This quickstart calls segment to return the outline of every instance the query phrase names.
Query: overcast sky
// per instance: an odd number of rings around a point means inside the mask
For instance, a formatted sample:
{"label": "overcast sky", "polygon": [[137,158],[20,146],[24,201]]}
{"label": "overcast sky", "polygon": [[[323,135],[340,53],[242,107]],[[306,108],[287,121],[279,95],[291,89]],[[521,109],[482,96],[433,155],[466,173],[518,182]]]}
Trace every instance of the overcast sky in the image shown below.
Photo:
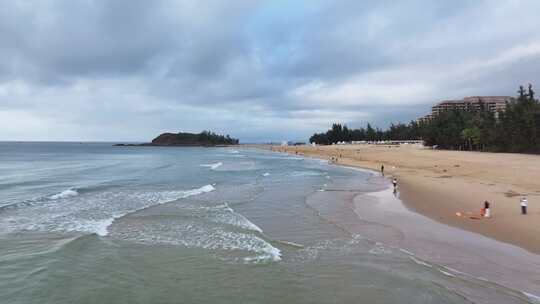
{"label": "overcast sky", "polygon": [[332,122],[341,122],[353,127],[365,126],[368,121],[381,128],[398,121],[406,122],[428,113],[431,105],[442,99],[460,98],[470,95],[515,95],[518,84],[534,83],[540,88],[540,1],[455,1],[358,1],[307,1],[203,0],[156,1],[138,0],[22,1],[12,0],[0,2],[0,140],[72,140],[147,141],[164,131],[199,131],[206,129],[240,138],[244,142],[280,141],[284,139],[305,140],[314,132],[326,130]]}

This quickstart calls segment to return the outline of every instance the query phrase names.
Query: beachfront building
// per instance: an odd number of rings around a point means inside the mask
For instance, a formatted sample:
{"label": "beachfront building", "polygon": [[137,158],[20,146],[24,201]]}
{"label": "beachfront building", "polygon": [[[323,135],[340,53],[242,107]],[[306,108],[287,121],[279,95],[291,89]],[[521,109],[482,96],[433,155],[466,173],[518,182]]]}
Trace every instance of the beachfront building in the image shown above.
{"label": "beachfront building", "polygon": [[432,114],[428,114],[424,116],[417,119],[417,123],[422,124],[422,123],[426,123],[430,122],[433,118],[433,115]]}
{"label": "beachfront building", "polygon": [[473,96],[471,97],[466,97],[461,100],[449,100],[443,101],[436,105],[432,107],[432,115],[435,116],[444,111],[453,110],[472,111],[476,110],[478,111],[483,109],[491,112],[496,113],[499,111],[505,111],[507,102],[513,101],[513,98],[508,96]]}
{"label": "beachfront building", "polygon": [[514,101],[514,98],[509,96],[472,96],[470,97],[466,97],[460,100],[445,100],[432,107],[431,113],[417,120],[419,123],[424,122],[428,122],[441,113],[445,111],[453,110],[466,111],[487,111],[492,112],[498,119],[498,113],[505,111],[508,102]]}

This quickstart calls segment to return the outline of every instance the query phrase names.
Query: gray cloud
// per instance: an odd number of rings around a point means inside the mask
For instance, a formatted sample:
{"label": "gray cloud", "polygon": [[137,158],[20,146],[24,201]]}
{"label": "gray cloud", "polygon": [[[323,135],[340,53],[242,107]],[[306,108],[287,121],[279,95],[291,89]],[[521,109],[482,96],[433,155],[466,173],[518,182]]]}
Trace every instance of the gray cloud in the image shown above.
{"label": "gray cloud", "polygon": [[4,126],[0,130],[0,139],[55,140],[147,140],[161,131],[211,129],[252,141],[304,139],[314,132],[324,130],[332,121],[340,121],[356,127],[370,122],[383,128],[391,122],[411,120],[427,112],[431,104],[441,99],[458,98],[465,95],[514,94],[518,84],[530,82],[540,84],[537,73],[540,63],[540,20],[536,14],[540,9],[538,1],[454,1],[450,2],[406,1],[252,1],[88,1],[34,1],[6,1],[0,4],[0,120]]}

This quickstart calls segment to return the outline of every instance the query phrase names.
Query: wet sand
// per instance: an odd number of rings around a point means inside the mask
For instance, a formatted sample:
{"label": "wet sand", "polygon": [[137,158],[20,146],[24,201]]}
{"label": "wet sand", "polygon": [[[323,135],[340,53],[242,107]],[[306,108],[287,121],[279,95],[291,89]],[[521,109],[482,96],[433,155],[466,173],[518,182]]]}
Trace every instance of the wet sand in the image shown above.
{"label": "wet sand", "polygon": [[[407,207],[440,222],[484,235],[506,243],[514,244],[536,254],[540,254],[540,156],[534,155],[430,150],[410,145],[400,146],[346,145],[344,146],[310,146],[286,147],[274,146],[270,148],[275,151],[310,156],[329,160],[333,159],[338,164],[380,170],[380,165],[384,164],[386,178],[394,177],[398,178],[400,196]],[[486,199],[491,203],[492,219],[476,219]],[[521,194],[527,194],[529,202],[529,214],[525,216],[520,215],[519,199]],[[458,211],[463,216],[457,216]]]}
{"label": "wet sand", "polygon": [[307,201],[308,205],[314,207],[321,216],[355,236],[370,239],[375,245],[372,254],[391,254],[401,253],[427,271],[438,272],[447,277],[443,284],[448,290],[452,290],[475,303],[535,303],[540,292],[540,256],[519,247],[458,228],[442,224],[405,207],[400,198],[401,192],[393,191],[390,181],[374,171],[349,167],[353,169],[363,171],[373,175],[369,180],[367,190],[362,189],[362,184],[355,184],[354,180],[347,181],[341,180],[326,187],[324,191],[312,194]]}
{"label": "wet sand", "polygon": [[[442,224],[433,219],[412,210],[402,200],[403,195],[409,195],[408,199],[423,199],[403,192],[406,187],[408,192],[415,188],[410,185],[400,187],[394,192],[387,176],[383,177],[376,171],[357,168],[341,161],[339,165],[344,165],[352,169],[369,172],[374,175],[369,180],[369,188],[378,190],[363,191],[352,181],[341,181],[328,187],[325,191],[315,193],[308,201],[323,217],[352,234],[368,238],[381,245],[382,255],[388,250],[408,255],[412,261],[427,269],[437,271],[450,278],[445,284],[445,288],[453,290],[476,303],[537,303],[540,299],[540,256],[521,247],[457,227]],[[332,195],[339,195],[342,199],[334,200]]]}
{"label": "wet sand", "polygon": [[[355,211],[359,218],[376,222],[385,226],[387,230],[392,229],[400,233],[394,233],[394,237],[385,237],[385,244],[400,248],[411,255],[411,259],[428,267],[442,267],[441,271],[450,276],[462,277],[473,279],[473,283],[482,284],[483,280],[498,284],[491,287],[494,291],[507,287],[524,292],[530,295],[540,295],[540,257],[521,248],[451,226],[441,225],[430,219],[405,208],[399,198],[400,192],[392,194],[392,189],[358,196],[354,200]],[[378,237],[379,231],[373,231],[371,236]],[[471,291],[470,297],[477,291]],[[467,294],[467,290],[461,291]]]}

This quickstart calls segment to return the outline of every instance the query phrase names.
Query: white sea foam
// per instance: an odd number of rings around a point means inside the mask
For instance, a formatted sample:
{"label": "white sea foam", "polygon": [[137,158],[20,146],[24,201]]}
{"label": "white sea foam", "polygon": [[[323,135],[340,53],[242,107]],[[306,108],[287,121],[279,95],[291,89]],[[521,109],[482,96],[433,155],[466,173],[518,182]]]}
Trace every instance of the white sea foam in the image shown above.
{"label": "white sea foam", "polygon": [[257,159],[272,160],[295,160],[302,161],[306,159],[304,158],[299,157],[283,156],[271,156],[256,155],[252,156]]}
{"label": "white sea foam", "polygon": [[296,243],[291,241],[281,240],[277,240],[276,242],[286,245],[298,248],[304,248],[304,245]]}
{"label": "white sea foam", "polygon": [[[95,221],[95,224],[94,229],[92,229],[97,235],[102,236],[106,236],[108,233],[108,227],[114,222],[115,218],[110,218],[99,221]],[[87,225],[92,223],[88,223],[87,221]]]}
{"label": "white sea foam", "polygon": [[529,293],[522,291],[523,294],[531,301],[536,304],[540,304],[540,296],[539,296]]}
{"label": "white sea foam", "polygon": [[463,276],[465,276],[479,280],[488,281],[489,283],[489,281],[481,277],[474,276],[472,275],[458,270],[447,266],[442,265],[443,268],[454,273],[459,274]]}
{"label": "white sea foam", "polygon": [[416,258],[412,255],[410,257],[416,264],[424,266],[431,268],[434,267],[431,264],[427,263]]}
{"label": "white sea foam", "polygon": [[[226,203],[215,207],[209,210],[214,213],[211,215],[210,220],[215,222],[227,224],[238,227],[244,229],[254,231],[261,233],[263,232],[263,230],[245,217],[241,214],[236,212]],[[220,209],[225,212],[219,212]]]}
{"label": "white sea foam", "polygon": [[274,247],[270,245],[266,253],[258,255],[254,257],[245,257],[244,260],[246,262],[252,262],[271,261],[276,262],[281,261],[281,251],[277,248]]}
{"label": "white sea foam", "polygon": [[0,222],[0,231],[11,232],[26,230],[95,233],[102,236],[107,235],[109,227],[116,219],[131,213],[156,205],[209,192],[216,190],[213,185],[206,185],[199,188],[180,191],[141,192],[137,191],[117,192],[105,192],[81,195],[65,194],[42,204],[27,206],[23,208],[10,209],[4,218]]}
{"label": "white sea foam", "polygon": [[210,185],[206,185],[199,188],[185,191],[183,191],[183,196],[180,198],[185,198],[191,196],[200,194],[210,192],[215,190],[214,186],[209,184]]}
{"label": "white sea foam", "polygon": [[270,175],[270,173],[266,172],[261,175],[265,177],[266,177]]}
{"label": "white sea foam", "polygon": [[205,164],[199,165],[203,167],[208,167],[212,169],[210,170],[215,170],[224,164],[221,162],[216,162],[218,163],[209,164]]}
{"label": "white sea foam", "polygon": [[414,253],[411,252],[402,248],[398,249],[402,252],[412,256],[415,256]]}
{"label": "white sea foam", "polygon": [[247,228],[247,229],[259,232],[260,233],[264,232],[263,231],[263,230],[252,222],[242,215],[238,213],[236,213],[237,217],[239,217],[241,220],[238,225],[241,227]]}
{"label": "white sea foam", "polygon": [[79,194],[76,190],[72,189],[68,189],[48,197],[53,200],[59,199],[76,196]]}
{"label": "white sea foam", "polygon": [[[415,254],[409,251],[402,248],[399,249],[399,250],[404,253],[410,256],[408,257],[416,263],[416,264],[424,266],[431,268],[434,266],[417,258]],[[449,273],[439,270],[442,272],[446,274],[448,274]],[[450,270],[452,269],[447,269]]]}
{"label": "white sea foam", "polygon": [[[180,221],[173,220],[169,221],[149,222],[135,226],[117,226],[120,231],[112,236],[128,240],[145,244],[163,244],[184,246],[190,248],[200,248],[210,250],[215,250],[217,254],[222,251],[233,252],[244,262],[277,261],[281,260],[281,251],[262,238],[262,237],[251,232],[242,232],[231,230],[226,226],[221,226],[202,221],[198,217],[194,217],[188,220]],[[230,258],[230,252],[226,254]]]}
{"label": "white sea foam", "polygon": [[[387,254],[392,252],[390,249],[385,247],[384,244],[380,243],[381,242],[376,242],[375,246],[369,250],[369,253],[372,254],[376,255]],[[357,243],[355,242],[359,240],[357,238],[353,238],[355,239],[351,240],[351,244]]]}
{"label": "white sea foam", "polygon": [[[14,211],[10,221],[4,223],[0,222],[0,227],[7,225],[16,230],[60,231],[71,232],[94,233],[100,236],[107,236],[111,233],[110,228],[115,220],[127,214],[152,206],[188,197],[210,192],[215,190],[214,185],[206,185],[199,188],[180,191],[170,191],[148,192],[137,191],[129,192],[106,192],[82,195],[73,198],[51,201],[45,205],[19,209]],[[194,216],[194,220],[201,220],[201,215],[208,214],[202,218],[211,222],[165,222],[161,220],[149,229],[147,225],[127,227],[120,225],[114,231],[112,237],[121,237],[127,240],[139,241],[143,243],[158,243],[184,245],[189,247],[242,252],[249,255],[244,262],[280,261],[281,257],[281,251],[253,232],[262,234],[262,229],[242,215],[236,212],[225,203],[217,206],[201,206],[199,203],[188,204],[188,209]],[[210,223],[231,225],[245,230],[245,232],[230,230],[229,226],[216,226]],[[27,222],[29,218],[33,219],[31,223]]]}
{"label": "white sea foam", "polygon": [[321,176],[324,174],[321,172],[311,170],[307,171],[307,170],[305,171],[294,171],[290,173],[291,176],[296,177],[302,177],[317,176]]}
{"label": "white sea foam", "polygon": [[[157,204],[161,204],[188,197],[210,192],[216,189],[211,185],[206,185],[199,188],[189,190],[181,191],[173,191],[165,192],[163,198],[157,200]],[[126,215],[126,214],[134,212],[139,210],[133,210],[133,211],[122,214],[117,215],[107,219],[101,221],[97,221],[95,228],[93,231],[100,236],[104,236],[108,235],[108,228],[114,221],[116,219]]]}
{"label": "white sea foam", "polygon": [[440,269],[438,269],[439,271],[440,272],[445,275],[451,277],[455,277],[455,275],[448,272],[444,271]]}

